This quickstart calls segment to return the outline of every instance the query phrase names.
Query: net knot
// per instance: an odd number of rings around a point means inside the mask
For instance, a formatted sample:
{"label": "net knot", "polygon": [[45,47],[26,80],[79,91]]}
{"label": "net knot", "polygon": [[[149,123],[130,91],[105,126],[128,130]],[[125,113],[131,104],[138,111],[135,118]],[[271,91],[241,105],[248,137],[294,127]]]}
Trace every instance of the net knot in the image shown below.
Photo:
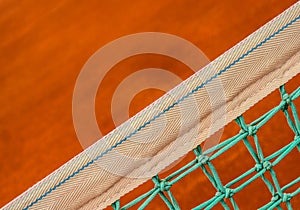
{"label": "net knot", "polygon": [[159,184],[159,186],[157,186],[160,190],[161,191],[167,191],[171,188],[171,184],[168,182],[164,180],[161,180]]}
{"label": "net knot", "polygon": [[246,131],[250,137],[251,136],[252,136],[256,134],[258,129],[257,128],[256,126],[249,125],[246,127]]}
{"label": "net knot", "polygon": [[281,200],[283,202],[287,202],[291,200],[292,199],[292,195],[288,193],[283,193],[281,196],[279,193],[275,193],[272,198],[271,201],[276,201]]}
{"label": "net knot", "polygon": [[209,162],[209,157],[205,155],[201,155],[203,154],[199,155],[198,155],[196,159],[197,159],[197,162],[203,165],[207,164],[208,160]]}
{"label": "net knot", "polygon": [[234,194],[234,190],[230,188],[226,188],[226,187],[222,190],[224,191],[220,191],[216,192],[215,196],[219,197],[220,196],[224,196],[226,198],[231,198]]}
{"label": "net knot", "polygon": [[257,126],[253,125],[250,125],[246,124],[244,119],[243,116],[239,116],[236,120],[237,124],[241,127],[241,131],[240,132],[241,134],[246,133],[249,135],[247,136],[253,136],[257,133],[258,129]]}
{"label": "net knot", "polygon": [[287,193],[283,193],[282,200],[282,202],[286,202],[290,200],[291,200],[292,197],[291,194]]}
{"label": "net knot", "polygon": [[283,105],[282,110],[283,110],[287,109],[288,106],[291,102],[292,101],[289,95],[290,94],[284,93],[282,96]]}
{"label": "net knot", "polygon": [[206,164],[209,160],[209,159],[210,158],[202,153],[202,149],[199,145],[193,150],[195,155],[196,155],[196,159],[197,163],[200,163],[202,165]]}
{"label": "net knot", "polygon": [[152,178],[153,182],[155,183],[155,187],[161,191],[168,191],[171,187],[172,185],[170,183],[163,179],[161,180],[156,176]]}
{"label": "net knot", "polygon": [[245,133],[245,131],[248,135],[249,136],[253,136],[257,133],[258,129],[256,126],[252,125],[248,125],[244,124],[246,125],[242,126],[242,131],[241,129],[240,133]]}
{"label": "net knot", "polygon": [[281,199],[281,196],[277,193],[275,193],[272,198],[271,201],[277,201]]}
{"label": "net knot", "polygon": [[261,163],[257,163],[255,166],[257,172],[262,170],[263,169],[270,170],[272,166],[272,165],[273,164],[268,161],[264,161]]}

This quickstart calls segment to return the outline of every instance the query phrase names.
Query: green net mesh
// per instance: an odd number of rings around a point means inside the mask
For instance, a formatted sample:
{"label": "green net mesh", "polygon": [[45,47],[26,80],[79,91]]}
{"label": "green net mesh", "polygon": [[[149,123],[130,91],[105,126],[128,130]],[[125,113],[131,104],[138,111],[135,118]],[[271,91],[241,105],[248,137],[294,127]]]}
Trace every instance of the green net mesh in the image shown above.
{"label": "green net mesh", "polygon": [[[203,152],[200,145],[193,150],[195,157],[192,161],[163,179],[159,179],[158,175],[153,177],[154,187],[147,192],[128,203],[122,206],[119,200],[111,205],[115,210],[124,209],[128,209],[134,206],[139,209],[145,209],[153,199],[157,196],[161,198],[169,209],[180,209],[180,206],[171,191],[172,186],[194,171],[201,169],[211,183],[214,187],[216,191],[215,195],[206,201],[193,208],[195,209],[210,209],[220,204],[226,209],[237,209],[239,208],[235,200],[235,194],[257,179],[262,179],[269,191],[271,198],[269,202],[261,206],[260,209],[273,209],[275,208],[282,209],[281,205],[285,204],[288,209],[292,209],[291,199],[300,193],[300,188],[298,188],[291,193],[289,189],[300,182],[299,176],[284,186],[280,186],[274,167],[288,155],[293,149],[300,151],[300,124],[299,119],[295,105],[293,101],[300,96],[300,86],[292,94],[287,94],[284,86],[280,86],[280,92],[282,100],[280,104],[271,110],[249,124],[245,123],[243,116],[238,117],[235,121],[240,126],[241,130],[238,134]],[[219,157],[221,154],[230,149],[239,142],[243,142],[256,164],[245,172],[224,185],[221,180],[215,167],[211,161]],[[283,111],[289,126],[295,135],[294,139],[288,144],[266,157],[264,155],[256,132],[280,111]],[[250,142],[249,136],[254,143]],[[270,179],[267,176],[268,172]]]}

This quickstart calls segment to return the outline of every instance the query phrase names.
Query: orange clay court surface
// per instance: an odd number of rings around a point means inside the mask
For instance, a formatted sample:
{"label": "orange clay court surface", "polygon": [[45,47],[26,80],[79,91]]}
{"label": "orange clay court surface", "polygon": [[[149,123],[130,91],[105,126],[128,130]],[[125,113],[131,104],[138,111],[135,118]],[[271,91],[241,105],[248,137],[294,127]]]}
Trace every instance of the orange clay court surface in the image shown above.
{"label": "orange clay court surface", "polygon": [[[154,31],[173,34],[188,40],[200,48],[212,60],[217,57],[286,9],[297,1],[293,0],[262,0],[258,1],[244,0],[211,1],[207,0],[175,1],[168,0],[154,1],[147,0],[139,1],[73,1],[69,0],[59,1],[32,1],[0,0],[0,7],[0,138],[0,207],[5,204],[83,150],[77,138],[72,123],[72,95],[76,79],[82,67],[89,57],[98,49],[109,42],[125,35],[139,32]],[[140,69],[152,67],[166,69],[185,79],[192,74],[191,70],[181,63],[170,58],[156,55],[143,55],[127,59],[115,66],[101,85],[96,101],[97,119],[103,133],[107,133],[115,127],[110,114],[110,101],[115,88],[126,76]],[[183,209],[189,209],[215,194],[215,190],[203,175],[194,173],[174,187],[174,194]],[[266,155],[293,140],[293,134],[288,128],[282,113],[262,130],[260,136]],[[214,163],[224,183],[253,165],[252,161],[242,145],[236,147],[221,160]],[[237,203],[244,209],[254,209],[269,201],[271,195],[260,179],[236,195]],[[285,158],[282,164],[275,168],[280,182],[284,185],[299,175],[299,154],[295,151]],[[153,89],[139,93],[133,100],[129,111],[131,116],[163,94],[163,92]],[[248,123],[280,102],[279,95],[276,91],[245,114]],[[134,192],[125,196],[124,200],[128,201],[151,187],[152,183],[148,182]],[[222,139],[229,138],[240,130],[232,123],[225,128]],[[299,85],[300,80],[299,75],[289,83],[287,90],[291,91]],[[159,199],[155,199],[149,209],[160,209],[165,208]],[[300,203],[299,195],[292,203]],[[188,155],[186,159],[191,159],[193,155]]]}

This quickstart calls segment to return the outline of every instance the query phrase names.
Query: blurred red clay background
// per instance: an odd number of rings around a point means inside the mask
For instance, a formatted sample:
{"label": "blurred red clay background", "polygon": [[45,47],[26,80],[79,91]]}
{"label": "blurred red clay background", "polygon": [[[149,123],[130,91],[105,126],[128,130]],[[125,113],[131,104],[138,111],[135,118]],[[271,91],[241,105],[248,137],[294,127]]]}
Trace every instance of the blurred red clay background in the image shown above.
{"label": "blurred red clay background", "polygon": [[[155,2],[147,0],[139,1],[55,1],[29,1],[1,0],[0,5],[0,116],[0,205],[1,207],[83,150],[77,138],[72,123],[72,95],[76,79],[83,65],[94,52],[105,44],[122,36],[138,32],[155,31],[173,34],[188,40],[197,46],[212,60],[272,19],[297,1],[293,0],[279,1],[280,0],[242,1],[233,0],[219,1],[202,0],[180,1],[163,0]],[[110,99],[116,85],[131,73],[140,69],[152,67],[166,69],[185,79],[194,72],[179,62],[163,56],[149,55],[130,58],[115,66],[107,80],[101,86],[101,91],[96,100],[97,119],[103,133],[107,133],[115,127],[110,114]],[[188,209],[211,197],[215,192],[207,180],[195,174],[187,177],[181,184],[174,186],[174,193],[183,209]],[[263,145],[267,154],[292,140],[293,136],[284,122],[283,114],[262,131],[260,138],[265,140]],[[215,162],[217,168],[224,176],[222,181],[229,181],[231,177],[252,166],[249,155],[242,156],[238,155],[246,149],[238,145],[234,153],[227,154],[227,158]],[[259,180],[255,185],[246,188],[244,194],[237,195],[237,202],[245,209],[253,209],[270,200],[270,194]],[[299,176],[299,154],[293,152],[287,159],[287,163],[278,166],[280,180],[284,184]],[[161,91],[150,89],[137,95],[132,102],[129,111],[131,116],[163,94]],[[279,93],[274,93],[245,114],[248,123],[280,102]],[[123,199],[127,201],[140,194],[153,185],[149,182]],[[240,130],[236,125],[230,124],[225,130],[222,139],[230,137]],[[300,82],[299,75],[288,86],[289,91],[293,90]],[[166,208],[160,200],[156,198],[151,208]],[[281,133],[286,127],[287,133]],[[191,154],[186,159],[192,159]],[[256,195],[253,199],[249,195]]]}

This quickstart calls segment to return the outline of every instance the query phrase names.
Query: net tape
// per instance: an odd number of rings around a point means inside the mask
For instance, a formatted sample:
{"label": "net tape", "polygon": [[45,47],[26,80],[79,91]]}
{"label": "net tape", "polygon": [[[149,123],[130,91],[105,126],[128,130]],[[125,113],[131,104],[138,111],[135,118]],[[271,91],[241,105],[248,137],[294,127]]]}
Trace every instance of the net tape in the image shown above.
{"label": "net tape", "polygon": [[[257,179],[261,178],[266,185],[272,196],[270,202],[259,208],[262,209],[273,209],[275,208],[282,209],[280,205],[285,204],[288,209],[292,209],[291,199],[300,193],[300,186],[293,192],[287,193],[288,189],[300,182],[300,176],[289,183],[282,187],[280,185],[273,168],[289,154],[293,149],[297,149],[300,153],[300,123],[296,107],[293,101],[300,96],[300,86],[292,93],[288,95],[283,85],[279,88],[282,100],[280,104],[249,124],[246,124],[242,115],[235,120],[242,130],[238,134],[203,152],[200,145],[193,150],[195,154],[195,159],[163,179],[160,179],[157,175],[152,178],[154,185],[152,189],[121,207],[120,199],[112,204],[113,209],[118,210],[124,210],[141,203],[138,209],[145,209],[154,198],[159,195],[169,209],[180,209],[179,205],[171,191],[171,187],[189,174],[200,168],[217,191],[213,197],[194,208],[195,210],[202,209],[211,209],[219,203],[226,209],[231,209],[229,205],[223,200],[226,198],[230,201],[232,208],[239,209],[234,197],[235,194]],[[215,168],[211,161],[215,159],[223,153],[228,150],[241,141],[243,142],[256,164],[247,171],[234,179],[227,184],[223,185]],[[283,111],[289,126],[295,135],[295,139],[282,148],[270,155],[265,157],[261,148],[257,134],[258,130],[280,111]],[[240,180],[246,180],[237,187],[232,189],[233,185],[242,181]],[[253,136],[254,148],[250,143],[248,137]],[[266,177],[266,173],[270,173],[271,177],[271,181]]]}

